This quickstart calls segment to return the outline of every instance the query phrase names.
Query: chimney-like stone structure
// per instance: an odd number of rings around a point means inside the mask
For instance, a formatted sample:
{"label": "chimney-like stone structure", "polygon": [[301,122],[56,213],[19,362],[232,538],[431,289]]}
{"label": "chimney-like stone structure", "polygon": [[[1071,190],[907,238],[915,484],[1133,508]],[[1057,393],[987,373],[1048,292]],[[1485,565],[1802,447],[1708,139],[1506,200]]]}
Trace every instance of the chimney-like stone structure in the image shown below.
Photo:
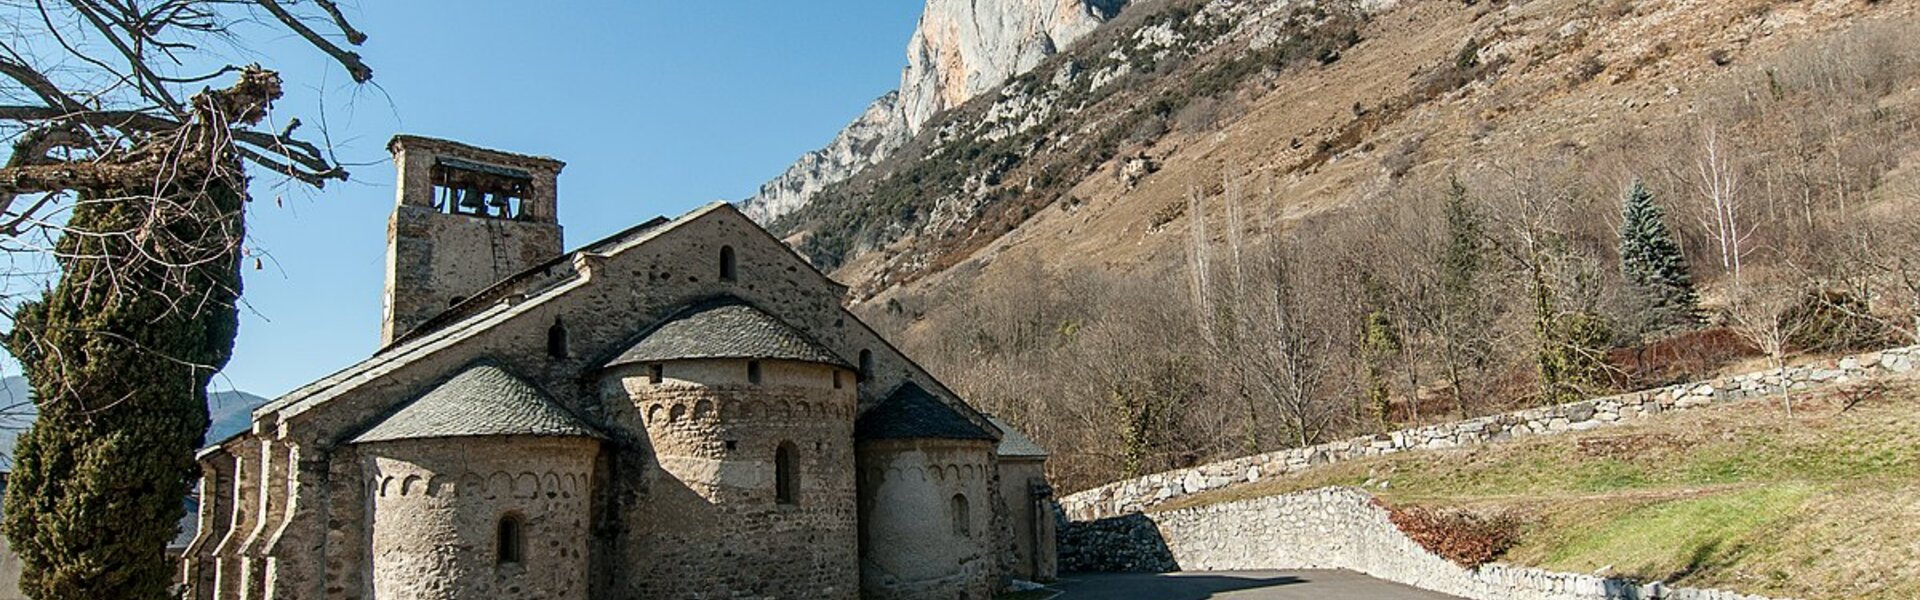
{"label": "chimney-like stone structure", "polygon": [[565,163],[550,158],[502,152],[446,140],[398,134],[388,144],[397,172],[397,204],[389,222],[387,263],[381,343],[386,346],[428,320],[500,280],[562,254],[562,231],[557,219],[557,177]]}

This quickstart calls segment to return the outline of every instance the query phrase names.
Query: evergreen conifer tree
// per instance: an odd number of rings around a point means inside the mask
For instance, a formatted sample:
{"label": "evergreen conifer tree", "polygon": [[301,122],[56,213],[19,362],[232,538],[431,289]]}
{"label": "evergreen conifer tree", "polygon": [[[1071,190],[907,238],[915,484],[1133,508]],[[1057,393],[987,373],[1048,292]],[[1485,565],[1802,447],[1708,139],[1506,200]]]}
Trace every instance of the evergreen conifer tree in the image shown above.
{"label": "evergreen conifer tree", "polygon": [[1694,325],[1698,319],[1698,301],[1686,260],[1664,221],[1663,212],[1643,182],[1636,180],[1625,198],[1619,235],[1621,266],[1637,316],[1649,332]]}
{"label": "evergreen conifer tree", "polygon": [[19,439],[0,526],[21,562],[20,589],[35,600],[171,599],[177,565],[165,555],[185,512],[183,503],[198,472],[193,456],[209,425],[206,385],[230,358],[237,329],[246,182],[239,154],[224,139],[228,122],[256,122],[281,89],[277,74],[248,68],[235,88],[198,95],[194,105],[201,114],[180,130],[117,157],[127,180],[83,186],[55,250],[61,276],[42,298],[21,304],[3,343],[23,366],[39,415]]}

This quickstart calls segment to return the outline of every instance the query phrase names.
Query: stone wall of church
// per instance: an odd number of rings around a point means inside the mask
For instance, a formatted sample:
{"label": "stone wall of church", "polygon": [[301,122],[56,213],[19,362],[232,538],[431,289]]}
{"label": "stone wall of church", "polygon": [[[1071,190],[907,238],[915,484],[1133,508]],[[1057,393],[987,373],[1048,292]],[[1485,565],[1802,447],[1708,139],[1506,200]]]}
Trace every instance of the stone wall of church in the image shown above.
{"label": "stone wall of church", "polygon": [[1017,458],[1001,457],[998,464],[1000,491],[1011,527],[1010,570],[1013,577],[1029,581],[1051,581],[1057,576],[1055,521],[1052,508],[1051,487],[1046,479],[1044,458]]}
{"label": "stone wall of church", "polygon": [[515,436],[391,441],[361,446],[371,521],[369,578],[375,600],[478,600],[510,597],[534,600],[585,600],[588,596],[591,477],[600,441],[587,438],[538,438]]}
{"label": "stone wall of church", "polygon": [[[741,597],[851,599],[858,596],[852,430],[856,404],[851,373],[833,366],[785,361],[760,361],[760,383],[749,382],[747,360],[689,360],[662,362],[657,384],[648,365],[626,365],[609,372],[605,383],[609,418],[623,429],[645,435],[630,442],[644,447],[657,463],[616,467],[616,481],[629,487],[633,498],[618,521],[621,564],[608,567],[631,598]],[[791,494],[784,497],[778,490],[781,448],[790,456]]]}
{"label": "stone wall of church", "polygon": [[[362,499],[349,483],[367,477],[344,441],[429,386],[476,359],[488,358],[541,387],[560,404],[620,438],[602,448],[607,488],[592,538],[596,574],[607,574],[651,558],[630,554],[657,518],[648,504],[659,473],[644,420],[627,397],[607,395],[600,379],[589,377],[653,323],[694,302],[722,294],[738,296],[792,324],[862,370],[841,372],[846,415],[805,433],[842,446],[822,445],[822,452],[840,452],[852,473],[851,433],[856,401],[862,409],[910,379],[939,392],[945,388],[841,307],[843,288],[811,272],[802,259],[729,207],[702,209],[657,238],[640,231],[552,268],[534,284],[433,334],[402,342],[364,362],[267,405],[256,418],[265,436],[285,439],[271,444],[253,436],[228,444],[236,462],[232,524],[214,538],[215,589],[260,597],[268,576],[261,560],[261,544],[276,530],[298,531],[304,536],[282,546],[287,555],[277,573],[310,572],[295,598],[363,599],[362,583],[335,575],[367,560],[359,526]],[[812,564],[835,565],[834,575],[856,586],[853,527],[845,527],[845,543],[819,541],[809,546],[845,555],[821,556]],[[817,394],[839,398],[825,374],[818,389],[778,384],[783,367],[768,365],[766,375],[774,384],[754,392],[764,401]],[[801,505],[808,518],[853,523],[852,476],[846,478],[847,509],[839,512]],[[624,580],[608,574],[596,582],[595,597],[634,597]],[[719,255],[729,245],[736,251],[736,278],[719,278]],[[773,448],[759,435],[737,439],[738,448],[770,456]],[[565,328],[564,352],[549,353],[549,339],[557,324]],[[286,444],[302,447],[301,468],[287,469]],[[770,518],[755,517],[741,527],[778,529]],[[829,413],[836,403],[808,401],[806,411]],[[716,401],[750,394],[715,387]],[[796,422],[762,430],[803,432]],[[738,410],[760,414],[750,400]],[[722,528],[708,537],[727,538]]]}
{"label": "stone wall of church", "polygon": [[859,442],[861,586],[864,598],[876,600],[990,599],[998,589],[999,571],[996,552],[997,530],[995,480],[992,442],[981,440],[868,440]]}

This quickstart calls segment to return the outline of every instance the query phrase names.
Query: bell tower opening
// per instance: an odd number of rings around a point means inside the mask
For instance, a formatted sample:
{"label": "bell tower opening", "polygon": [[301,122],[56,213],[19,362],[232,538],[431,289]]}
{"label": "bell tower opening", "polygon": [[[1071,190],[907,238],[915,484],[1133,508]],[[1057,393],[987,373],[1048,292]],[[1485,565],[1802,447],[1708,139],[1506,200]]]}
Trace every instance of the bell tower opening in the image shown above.
{"label": "bell tower opening", "polygon": [[389,142],[397,174],[396,208],[389,221],[382,344],[387,346],[435,316],[476,295],[498,281],[562,254],[562,231],[557,219],[557,176],[565,164],[554,159],[492,150],[447,140],[400,134]]}

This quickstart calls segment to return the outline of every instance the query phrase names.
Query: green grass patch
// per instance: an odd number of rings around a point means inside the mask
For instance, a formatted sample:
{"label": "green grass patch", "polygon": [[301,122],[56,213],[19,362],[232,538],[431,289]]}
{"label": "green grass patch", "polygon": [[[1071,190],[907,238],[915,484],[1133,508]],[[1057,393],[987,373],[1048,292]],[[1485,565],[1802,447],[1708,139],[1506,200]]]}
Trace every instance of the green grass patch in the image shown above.
{"label": "green grass patch", "polygon": [[1562,571],[1591,572],[1606,568],[1609,573],[1641,579],[1672,581],[1737,564],[1745,553],[1765,546],[1783,520],[1794,518],[1816,490],[1805,485],[1783,484],[1712,492],[1702,496],[1609,506],[1596,502],[1570,504],[1564,513],[1553,516],[1540,534],[1531,535],[1510,553],[1508,559]]}
{"label": "green grass patch", "polygon": [[1527,523],[1518,543],[1499,559],[1507,563],[1784,597],[1920,598],[1920,544],[1910,533],[1920,518],[1920,394],[1911,382],[1899,382],[1873,400],[1849,407],[1827,391],[1796,395],[1792,419],[1774,398],[1659,416],[1624,426],[1468,448],[1406,453],[1340,463],[1175,500],[1154,509],[1168,510],[1331,486],[1363,487],[1391,505],[1506,513]]}

